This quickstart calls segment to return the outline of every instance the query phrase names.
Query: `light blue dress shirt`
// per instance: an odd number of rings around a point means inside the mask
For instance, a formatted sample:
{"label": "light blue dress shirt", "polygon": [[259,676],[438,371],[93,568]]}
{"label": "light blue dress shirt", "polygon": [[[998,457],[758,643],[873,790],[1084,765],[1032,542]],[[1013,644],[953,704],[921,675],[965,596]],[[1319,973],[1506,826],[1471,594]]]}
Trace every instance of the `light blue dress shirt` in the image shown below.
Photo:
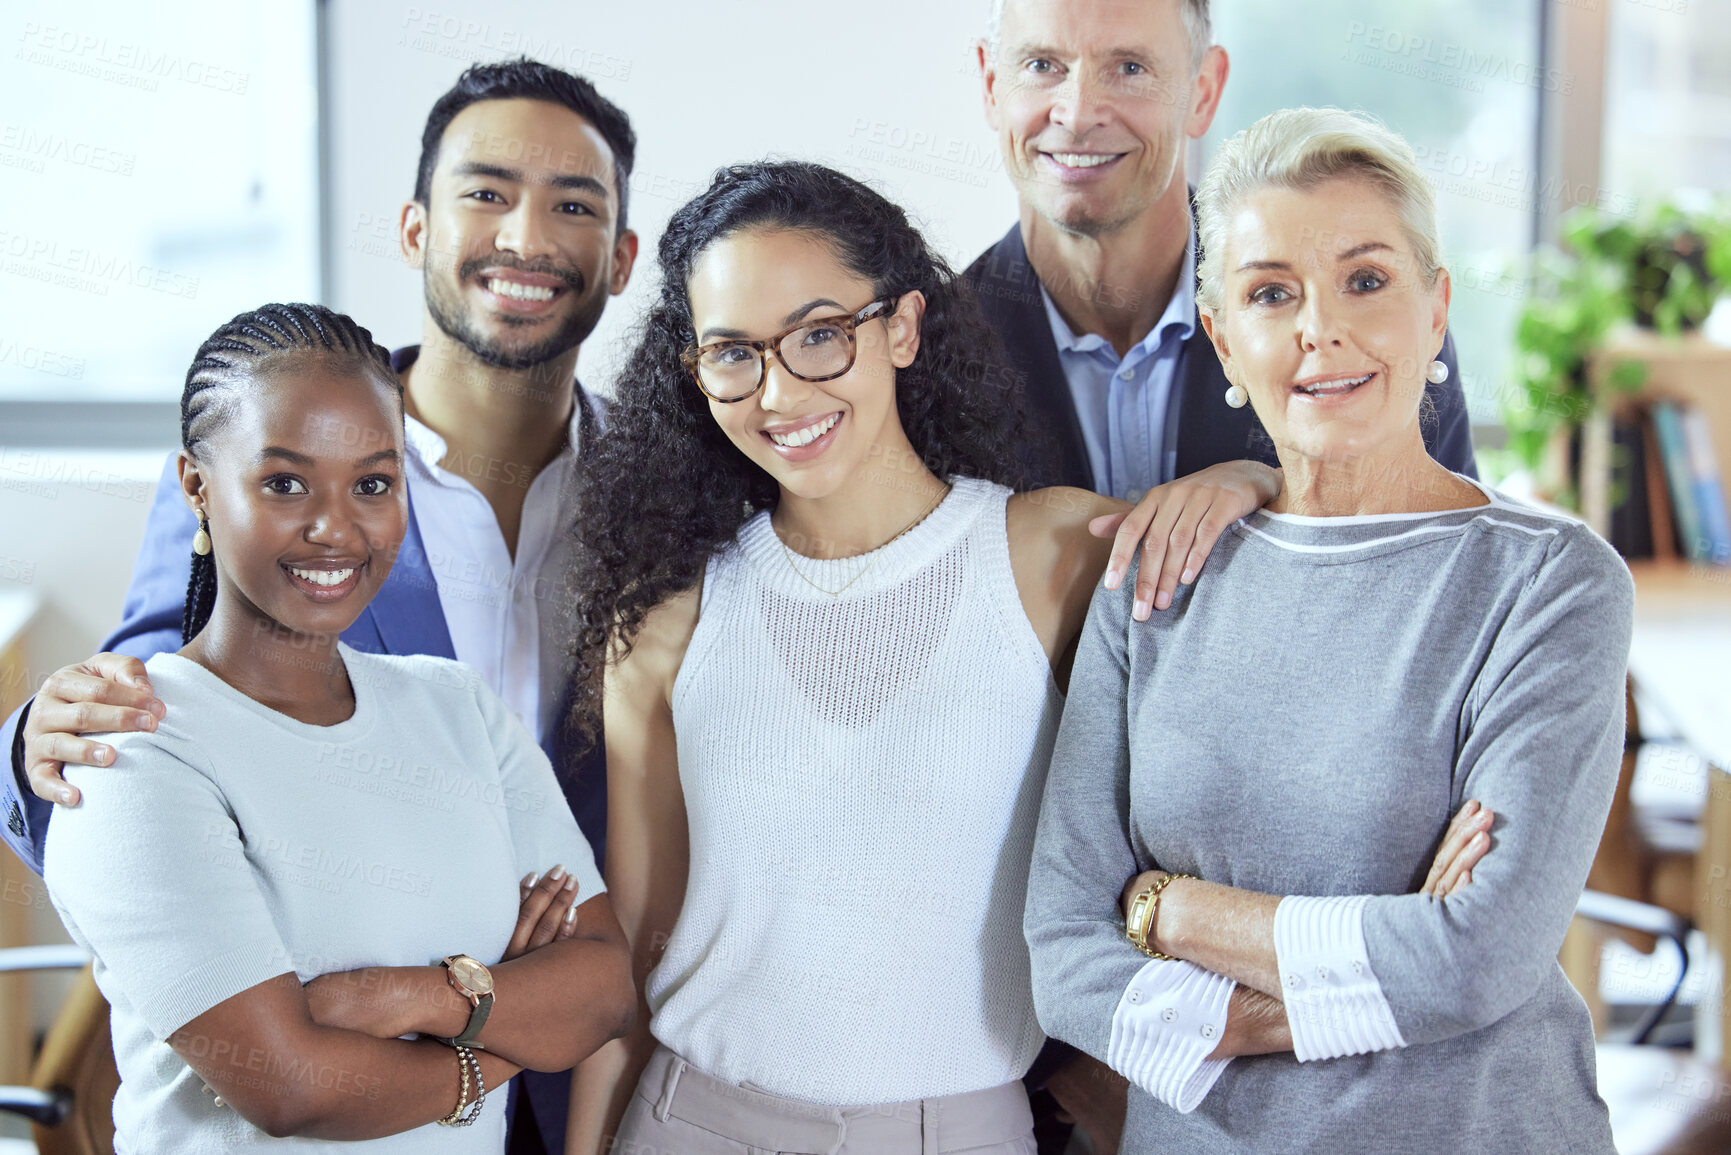
{"label": "light blue dress shirt", "polygon": [[1167,424],[1179,354],[1196,327],[1195,269],[1196,239],[1193,228],[1187,242],[1176,288],[1165,312],[1147,335],[1120,359],[1109,341],[1096,334],[1074,334],[1042,285],[1041,292],[1062,368],[1074,400],[1098,491],[1134,502],[1149,489],[1173,479],[1176,462],[1176,442],[1169,442]]}

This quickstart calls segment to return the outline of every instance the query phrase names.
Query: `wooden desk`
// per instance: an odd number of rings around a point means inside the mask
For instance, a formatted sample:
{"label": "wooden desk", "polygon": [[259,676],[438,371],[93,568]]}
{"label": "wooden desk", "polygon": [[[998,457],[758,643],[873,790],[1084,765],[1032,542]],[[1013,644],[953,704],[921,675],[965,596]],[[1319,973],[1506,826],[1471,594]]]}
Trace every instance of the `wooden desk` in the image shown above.
{"label": "wooden desk", "polygon": [[[24,637],[39,608],[39,600],[29,592],[0,588],[0,717],[8,716],[32,693]],[[32,1039],[31,983],[28,974],[0,975],[0,1084],[22,1084],[28,1081]],[[31,942],[33,905],[38,898],[46,899],[39,880],[7,850],[0,847],[0,948],[27,945]]]}

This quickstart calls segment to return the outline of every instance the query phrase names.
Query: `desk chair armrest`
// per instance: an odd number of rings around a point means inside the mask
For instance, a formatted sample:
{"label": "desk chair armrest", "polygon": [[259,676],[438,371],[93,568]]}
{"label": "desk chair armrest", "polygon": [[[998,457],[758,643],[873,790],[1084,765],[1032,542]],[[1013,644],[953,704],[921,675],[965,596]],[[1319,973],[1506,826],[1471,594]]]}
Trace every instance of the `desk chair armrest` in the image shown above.
{"label": "desk chair armrest", "polygon": [[1624,897],[1585,889],[1577,903],[1576,914],[1592,920],[1682,942],[1692,927],[1688,920],[1664,908]]}
{"label": "desk chair armrest", "polygon": [[0,1086],[0,1111],[21,1116],[42,1127],[51,1128],[61,1125],[71,1113],[72,1095],[64,1089],[42,1090],[24,1086]]}

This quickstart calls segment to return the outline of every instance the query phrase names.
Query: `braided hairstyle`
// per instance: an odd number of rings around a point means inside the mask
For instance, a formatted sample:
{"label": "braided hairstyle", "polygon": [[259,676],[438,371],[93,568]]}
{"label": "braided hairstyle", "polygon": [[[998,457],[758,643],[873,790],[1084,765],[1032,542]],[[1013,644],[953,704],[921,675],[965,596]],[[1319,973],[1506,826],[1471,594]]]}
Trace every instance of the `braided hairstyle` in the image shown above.
{"label": "braided hairstyle", "polygon": [[[370,332],[348,316],[315,304],[273,303],[238,315],[218,329],[200,346],[187,374],[181,402],[181,440],[186,453],[197,461],[200,447],[233,411],[243,386],[254,384],[267,363],[292,355],[335,359],[356,370],[370,372],[394,389],[400,401],[403,387],[391,365],[389,353],[374,341]],[[215,602],[217,579],[214,552],[201,555],[194,551],[183,617],[182,642],[189,642],[208,622]]]}

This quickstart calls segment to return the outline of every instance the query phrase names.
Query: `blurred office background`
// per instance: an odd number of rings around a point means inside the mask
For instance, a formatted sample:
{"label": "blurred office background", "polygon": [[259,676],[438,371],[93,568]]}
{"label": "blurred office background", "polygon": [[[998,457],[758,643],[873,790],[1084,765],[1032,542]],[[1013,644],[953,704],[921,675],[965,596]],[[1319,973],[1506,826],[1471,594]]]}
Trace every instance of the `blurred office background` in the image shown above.
{"label": "blurred office background", "polygon": [[[525,53],[586,76],[630,114],[641,140],[629,211],[647,257],[582,352],[581,377],[604,393],[658,272],[648,257],[665,219],[724,163],[773,155],[823,160],[865,178],[909,208],[959,269],[1016,220],[1015,199],[982,116],[974,49],[988,0],[884,0],[864,7],[767,0],[664,0],[635,4],[530,0],[163,0],[13,0],[0,13],[0,636],[0,700],[9,709],[55,668],[89,654],[116,620],[154,482],[178,435],[178,397],[190,353],[221,320],[268,300],[315,299],[352,314],[391,347],[418,341],[422,288],[397,255],[396,218],[412,186],[424,115],[467,63]],[[1270,110],[1304,103],[1370,109],[1411,141],[1435,184],[1455,292],[1452,319],[1484,473],[1583,512],[1606,533],[1628,502],[1625,405],[1597,392],[1623,349],[1647,350],[1653,370],[1631,393],[1673,380],[1710,423],[1722,466],[1731,470],[1731,381],[1725,308],[1710,316],[1713,260],[1731,260],[1721,195],[1731,189],[1731,0],[1215,0],[1215,37],[1231,54],[1231,75],[1214,129],[1189,154],[1192,181],[1220,141]],[[1645,605],[1696,648],[1659,631],[1652,684],[1682,683],[1651,715],[1656,733],[1679,740],[1667,791],[1642,778],[1645,831],[1622,889],[1645,898],[1657,854],[1680,854],[1706,871],[1715,858],[1702,847],[1709,764],[1731,762],[1719,715],[1731,715],[1730,571],[1689,562],[1692,543],[1647,522],[1642,558]],[[1658,323],[1682,336],[1630,335],[1629,285],[1587,293],[1614,264],[1532,263],[1571,232],[1608,250],[1657,236],[1697,283],[1681,319],[1661,311]],[[1639,955],[1620,942],[1590,948],[1609,1039],[1673,986],[1676,951]],[[0,979],[0,1084],[25,1079],[29,1040],[55,1012],[62,985]],[[58,939],[52,909],[9,861],[0,946]],[[1645,1078],[1661,1122],[1685,1124],[1693,1113],[1677,1072]],[[1716,892],[1691,880],[1675,906],[1695,925],[1726,890],[1721,869]],[[1714,1001],[1716,980],[1697,978],[1676,995],[1683,1008]],[[1724,661],[1700,658],[1701,638],[1725,640]],[[1683,836],[1658,820],[1694,821]]]}

